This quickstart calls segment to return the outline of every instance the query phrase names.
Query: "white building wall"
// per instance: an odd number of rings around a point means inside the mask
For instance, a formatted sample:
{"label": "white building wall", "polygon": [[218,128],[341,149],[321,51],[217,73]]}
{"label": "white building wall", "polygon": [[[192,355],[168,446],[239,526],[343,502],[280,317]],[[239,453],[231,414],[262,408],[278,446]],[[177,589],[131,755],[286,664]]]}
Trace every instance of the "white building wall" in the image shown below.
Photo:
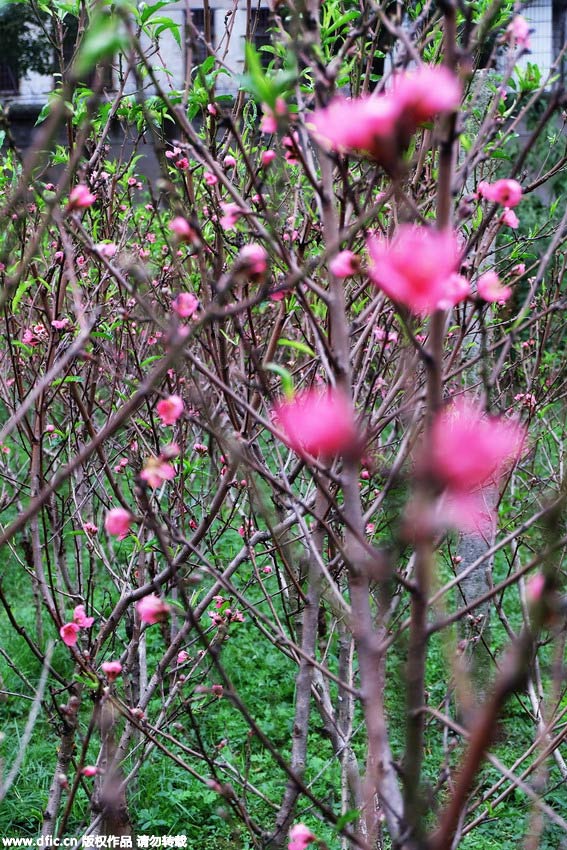
{"label": "white building wall", "polygon": [[553,9],[552,0],[534,0],[521,12],[534,30],[531,36],[531,52],[526,54],[519,59],[518,64],[524,70],[527,66],[528,62],[539,66],[544,80],[548,75],[553,61]]}

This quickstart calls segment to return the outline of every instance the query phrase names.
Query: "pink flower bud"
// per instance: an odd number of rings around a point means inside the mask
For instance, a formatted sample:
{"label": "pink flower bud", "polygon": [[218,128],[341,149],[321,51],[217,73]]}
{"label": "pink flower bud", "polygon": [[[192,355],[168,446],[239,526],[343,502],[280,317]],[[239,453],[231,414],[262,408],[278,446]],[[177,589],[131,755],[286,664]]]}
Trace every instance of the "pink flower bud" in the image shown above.
{"label": "pink flower bud", "polygon": [[115,681],[122,671],[122,664],[118,661],[108,661],[102,663],[101,666],[102,671],[104,672],[109,682]]}

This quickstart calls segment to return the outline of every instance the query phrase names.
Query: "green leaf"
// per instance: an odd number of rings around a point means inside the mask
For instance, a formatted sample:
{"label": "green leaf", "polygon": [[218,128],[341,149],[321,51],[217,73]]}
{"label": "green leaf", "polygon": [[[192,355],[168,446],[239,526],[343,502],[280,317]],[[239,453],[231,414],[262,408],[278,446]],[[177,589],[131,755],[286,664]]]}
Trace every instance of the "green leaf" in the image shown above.
{"label": "green leaf", "polygon": [[34,279],[29,279],[21,282],[18,286],[12,300],[12,310],[15,315],[18,310],[21,301],[24,295],[27,291],[34,283]]}
{"label": "green leaf", "polygon": [[68,377],[55,379],[51,384],[52,387],[56,387],[62,384],[75,383],[83,383],[83,377],[79,376],[66,376]]}
{"label": "green leaf", "polygon": [[349,810],[339,817],[336,823],[335,828],[337,832],[341,831],[346,825],[357,820],[360,816],[360,810]]}
{"label": "green leaf", "polygon": [[160,1],[152,5],[141,4],[140,15],[139,19],[141,24],[144,25],[153,14],[169,4],[170,0],[158,0]]}
{"label": "green leaf", "polygon": [[74,76],[81,79],[92,70],[97,64],[105,59],[109,59],[127,47],[128,41],[121,19],[116,15],[103,12],[94,17],[87,29],[78,54],[73,70]]}
{"label": "green leaf", "polygon": [[280,346],[288,347],[296,350],[306,354],[314,358],[315,353],[307,344],[297,341],[286,339],[279,339],[277,343]]}
{"label": "green leaf", "polygon": [[293,378],[290,372],[284,367],[278,364],[272,362],[265,365],[265,369],[278,375],[281,379],[283,392],[287,399],[292,399],[294,395],[294,391]]}

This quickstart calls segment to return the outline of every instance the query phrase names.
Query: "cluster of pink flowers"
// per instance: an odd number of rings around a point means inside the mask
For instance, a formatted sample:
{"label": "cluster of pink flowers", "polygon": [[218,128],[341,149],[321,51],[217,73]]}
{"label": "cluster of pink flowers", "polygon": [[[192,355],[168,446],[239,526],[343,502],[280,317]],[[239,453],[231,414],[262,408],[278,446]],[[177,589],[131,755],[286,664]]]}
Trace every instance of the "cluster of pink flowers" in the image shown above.
{"label": "cluster of pink flowers", "polygon": [[428,314],[437,309],[448,309],[467,298],[470,293],[470,286],[467,280],[456,273],[461,259],[456,234],[448,230],[440,231],[409,224],[401,224],[391,242],[379,237],[370,237],[367,241],[370,263],[369,274],[376,286],[397,303],[405,305],[414,313]]}
{"label": "cluster of pink flowers", "polygon": [[399,74],[394,80],[391,90],[378,96],[367,96],[350,100],[340,97],[336,98],[325,108],[317,110],[310,116],[310,125],[315,136],[322,145],[340,153],[360,153],[368,155],[388,168],[394,167],[418,127],[440,113],[456,109],[460,104],[461,86],[457,78],[446,68],[425,65],[415,71]]}
{"label": "cluster of pink flowers", "polygon": [[49,337],[49,333],[43,323],[38,323],[28,328],[26,328],[22,337],[22,342],[31,347],[35,347],[46,341]]}
{"label": "cluster of pink flowers", "polygon": [[516,180],[510,179],[501,179],[491,184],[485,181],[480,182],[477,189],[477,193],[479,197],[505,207],[500,219],[500,223],[508,226],[513,229],[519,228],[519,220],[513,209],[520,203],[522,196],[522,187]]}
{"label": "cluster of pink flowers", "polygon": [[68,646],[74,646],[77,642],[78,634],[81,629],[90,629],[94,622],[94,617],[86,617],[85,606],[81,604],[75,607],[73,617],[73,621],[64,624],[59,631],[61,637],[64,643]]}
{"label": "cluster of pink flowers", "polygon": [[333,457],[347,452],[351,453],[360,450],[360,439],[353,409],[349,400],[338,390],[328,389],[327,391],[309,390],[296,395],[293,399],[276,404],[273,411],[279,427],[283,430],[285,444],[300,455],[325,456]]}
{"label": "cluster of pink flowers", "polygon": [[210,611],[209,616],[214,626],[218,626],[227,625],[232,622],[244,622],[244,617],[241,611],[237,609],[233,611],[231,608],[225,608],[221,611]]}

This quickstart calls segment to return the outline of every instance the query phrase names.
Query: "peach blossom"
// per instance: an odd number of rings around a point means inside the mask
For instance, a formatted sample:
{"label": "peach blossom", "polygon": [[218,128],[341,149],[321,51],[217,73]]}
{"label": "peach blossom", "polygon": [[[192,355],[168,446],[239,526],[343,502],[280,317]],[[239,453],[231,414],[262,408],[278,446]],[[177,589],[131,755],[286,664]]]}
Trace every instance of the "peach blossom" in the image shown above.
{"label": "peach blossom", "polygon": [[72,622],[71,623],[67,623],[62,626],[59,631],[61,637],[64,643],[68,646],[76,645],[79,631],[79,627],[76,623]]}
{"label": "peach blossom", "polygon": [[284,442],[301,456],[306,453],[316,456],[322,455],[333,456],[358,450],[360,440],[351,403],[339,390],[329,389],[324,392],[309,390],[296,395],[292,400],[278,403],[274,408],[277,423],[284,433]]}
{"label": "peach blossom", "polygon": [[477,288],[480,298],[490,303],[503,303],[511,297],[512,293],[512,289],[506,286],[502,286],[501,282],[495,271],[489,271],[484,274],[478,279]]}
{"label": "peach blossom", "polygon": [[128,510],[118,507],[110,510],[107,514],[105,520],[105,529],[109,535],[116,536],[119,540],[123,540],[129,533],[132,522],[132,517]]}
{"label": "peach blossom", "polygon": [[149,594],[136,603],[136,609],[141,621],[150,625],[162,621],[168,617],[170,612],[170,607],[155,594]]}
{"label": "peach blossom", "polygon": [[167,426],[175,424],[182,414],[184,410],[184,404],[182,399],[176,395],[172,395],[159,401],[156,406],[156,410],[161,420],[162,424]]}

